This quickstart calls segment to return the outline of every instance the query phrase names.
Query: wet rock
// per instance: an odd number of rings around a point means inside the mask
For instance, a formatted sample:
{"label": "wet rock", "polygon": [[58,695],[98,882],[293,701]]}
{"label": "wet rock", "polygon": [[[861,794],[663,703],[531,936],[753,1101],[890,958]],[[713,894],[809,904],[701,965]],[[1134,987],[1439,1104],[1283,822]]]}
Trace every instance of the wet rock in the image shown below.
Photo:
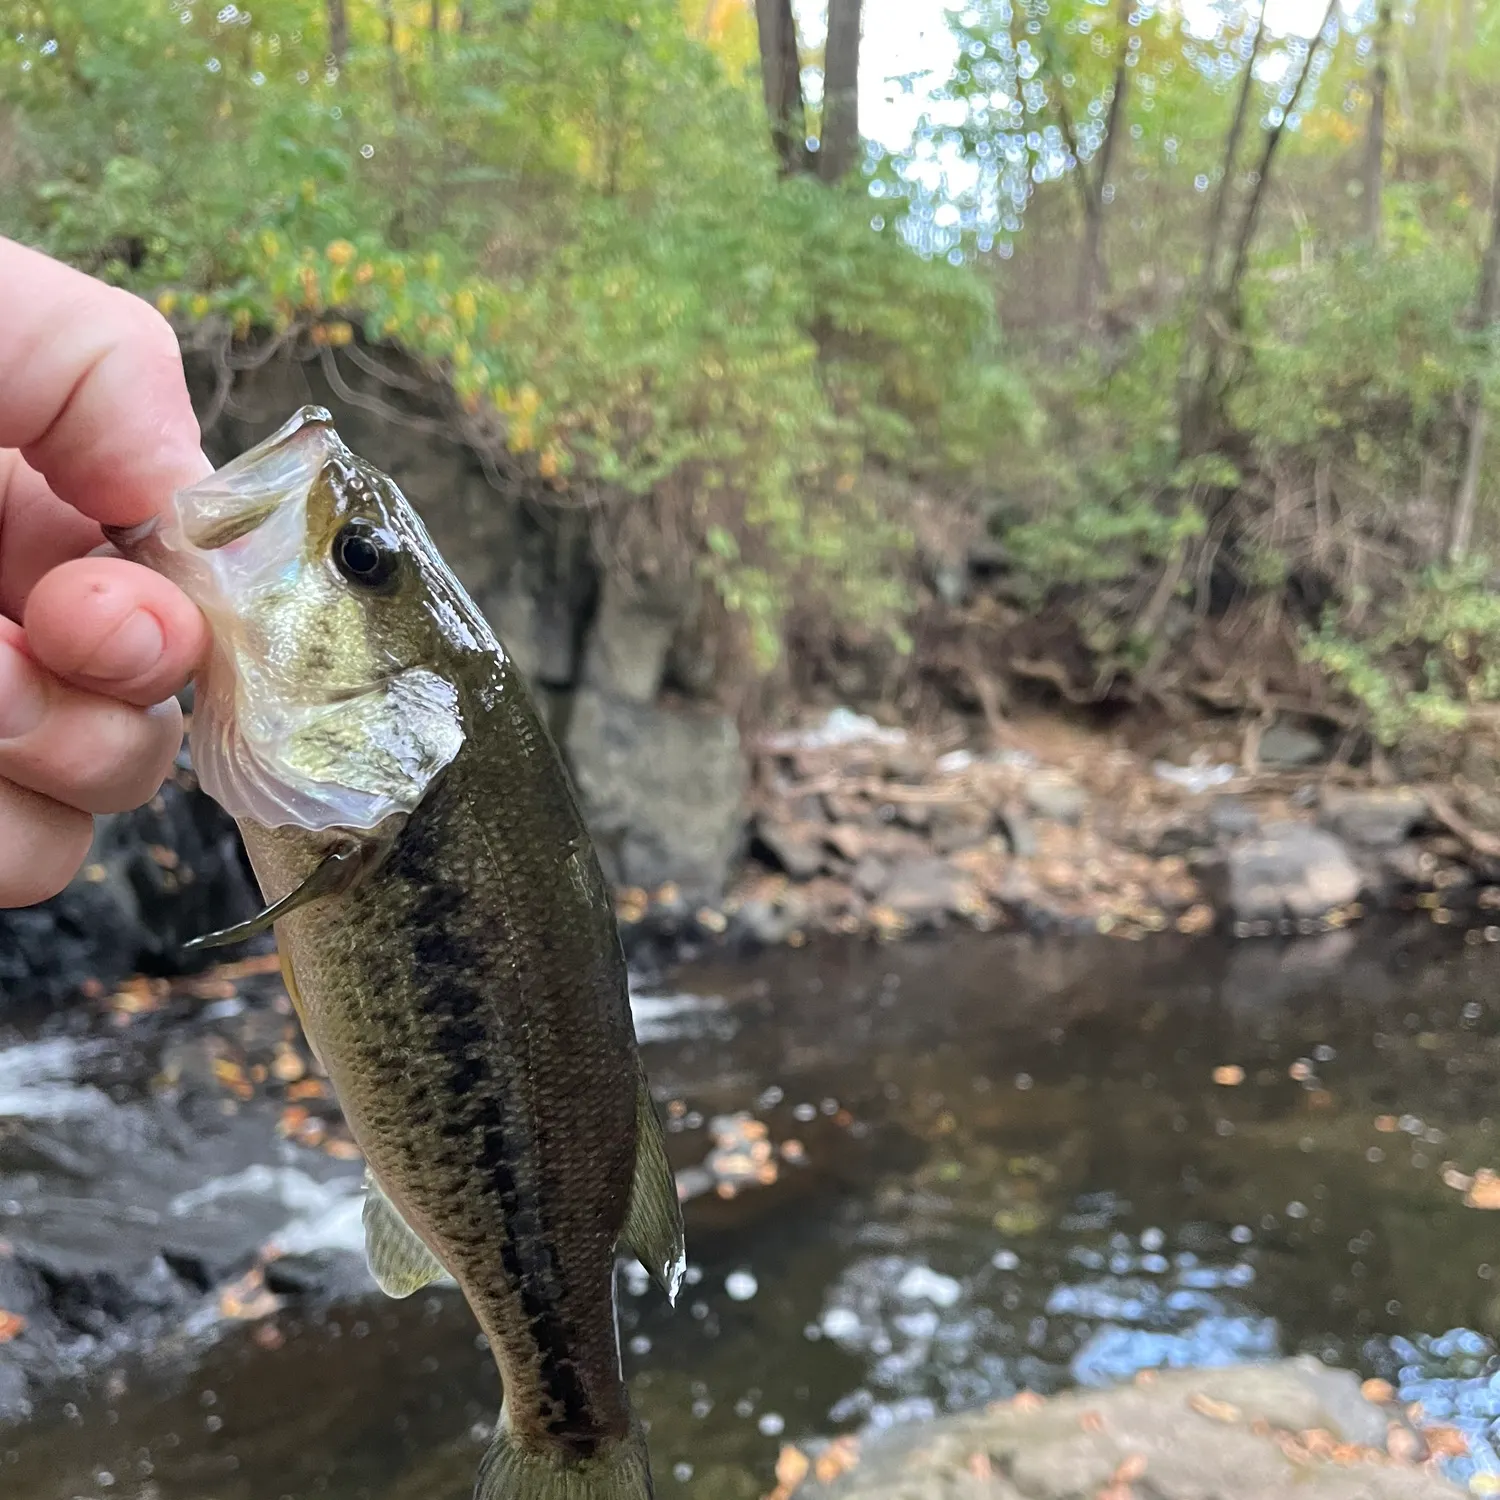
{"label": "wet rock", "polygon": [[[1277,1500],[1292,1493],[1318,1500],[1448,1500],[1465,1492],[1434,1474],[1393,1462],[1386,1452],[1387,1424],[1381,1409],[1362,1401],[1356,1377],[1301,1358],[1270,1365],[1163,1374],[1152,1383],[1001,1404],[979,1413],[872,1431],[858,1444],[857,1463],[831,1463],[816,1468],[801,1493],[813,1500],[1073,1500],[1081,1496],[1151,1497],[1162,1500]],[[833,1477],[819,1481],[818,1468]]]}
{"label": "wet rock", "polygon": [[731,863],[742,844],[746,773],[734,720],[716,712],[675,710],[629,701],[585,688],[576,695],[565,741],[566,753],[606,875],[614,884],[650,888],[674,881],[690,902],[718,900],[726,886]]}
{"label": "wet rock", "polygon": [[779,867],[795,879],[803,880],[810,879],[822,869],[826,857],[824,837],[826,826],[820,822],[804,821],[785,822],[762,818],[757,825],[757,837]]}
{"label": "wet rock", "polygon": [[1235,921],[1249,922],[1321,918],[1357,899],[1363,879],[1343,843],[1331,833],[1303,823],[1267,823],[1258,836],[1233,845],[1221,867],[1204,871],[1204,877],[1223,885],[1222,901]]}
{"label": "wet rock", "polygon": [[1259,832],[1260,818],[1256,810],[1241,798],[1230,795],[1221,795],[1213,799],[1207,814],[1208,829],[1217,838],[1230,839],[1242,837]]}
{"label": "wet rock", "polygon": [[1028,809],[1035,816],[1071,825],[1078,824],[1088,807],[1088,793],[1069,777],[1057,771],[1043,770],[1029,776],[1025,782],[1024,795]]}
{"label": "wet rock", "polygon": [[1318,763],[1326,757],[1326,745],[1321,737],[1305,729],[1279,721],[1265,731],[1261,738],[1258,752],[1260,761],[1266,766],[1295,768]]}
{"label": "wet rock", "polygon": [[180,947],[191,937],[249,918],[260,906],[232,821],[211,800],[186,781],[171,780],[147,806],[130,813],[97,818],[94,844],[80,874],[55,898],[32,908],[0,911],[0,997],[14,1005],[57,1004],[77,995],[87,981],[109,985],[132,972],[179,973],[212,962],[220,955],[184,956]]}
{"label": "wet rock", "polygon": [[975,898],[972,880],[944,860],[935,858],[922,858],[898,866],[882,892],[881,903],[913,926],[929,925],[972,908]]}
{"label": "wet rock", "polygon": [[809,904],[799,891],[792,889],[782,893],[779,899],[768,896],[756,896],[743,901],[735,912],[735,926],[738,933],[755,944],[774,946],[784,943],[791,934],[803,928],[810,916]]}
{"label": "wet rock", "polygon": [[1427,802],[1420,793],[1411,788],[1397,787],[1333,793],[1324,795],[1319,817],[1322,826],[1350,843],[1372,849],[1389,849],[1405,841],[1417,826],[1428,818]]}

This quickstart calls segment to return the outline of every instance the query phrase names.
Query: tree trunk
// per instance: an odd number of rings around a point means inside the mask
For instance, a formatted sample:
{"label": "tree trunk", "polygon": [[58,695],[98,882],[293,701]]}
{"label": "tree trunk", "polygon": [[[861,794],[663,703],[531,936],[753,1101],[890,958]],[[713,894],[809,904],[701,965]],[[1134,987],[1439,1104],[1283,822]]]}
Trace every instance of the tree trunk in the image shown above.
{"label": "tree trunk", "polygon": [[1224,288],[1223,300],[1228,307],[1237,308],[1241,283],[1247,266],[1250,247],[1254,237],[1274,158],[1284,135],[1287,123],[1296,110],[1324,35],[1340,0],[1329,0],[1320,26],[1311,39],[1291,97],[1278,123],[1268,131],[1252,190],[1240,223],[1230,274]]}
{"label": "tree trunk", "polygon": [[[1488,413],[1483,388],[1476,382],[1469,392],[1464,470],[1455,502],[1449,548],[1450,561],[1458,562],[1469,550],[1477,507],[1487,430]],[[1473,322],[1476,332],[1494,331],[1495,324],[1500,321],[1500,155],[1497,155],[1492,192],[1490,236],[1482,262]]]}
{"label": "tree trunk", "polygon": [[759,38],[764,97],[772,142],[784,174],[790,175],[807,170],[808,163],[804,99],[801,84],[801,66],[791,0],[756,0],[756,14]]}
{"label": "tree trunk", "polygon": [[348,27],[345,0],[325,0],[325,9],[328,38],[328,54],[337,68],[342,68],[348,51]]}
{"label": "tree trunk", "polygon": [[381,0],[380,9],[384,24],[389,88],[393,108],[399,113],[404,106],[404,89],[400,55],[397,43],[397,26],[393,0]]}
{"label": "tree trunk", "polygon": [[1091,327],[1096,321],[1098,300],[1109,284],[1103,244],[1108,183],[1122,124],[1130,77],[1129,63],[1132,37],[1130,19],[1134,0],[1121,0],[1120,21],[1122,32],[1104,134],[1094,162],[1094,180],[1088,199],[1092,206],[1085,212],[1085,231],[1078,292],[1078,308],[1081,319]]}
{"label": "tree trunk", "polygon": [[1393,0],[1379,0],[1373,43],[1371,79],[1371,106],[1363,178],[1365,221],[1365,236],[1373,250],[1380,251],[1383,235],[1383,199],[1387,98],[1389,82],[1390,46],[1393,23]]}
{"label": "tree trunk", "polygon": [[817,162],[818,175],[824,182],[833,183],[843,179],[855,164],[860,142],[858,107],[858,72],[861,38],[862,0],[828,0],[828,30],[825,50],[823,111]]}
{"label": "tree trunk", "polygon": [[1212,388],[1216,380],[1218,335],[1214,328],[1220,250],[1228,216],[1236,164],[1255,86],[1254,72],[1264,35],[1265,0],[1262,1],[1226,141],[1220,179],[1211,206],[1200,282],[1193,317],[1186,333],[1178,378],[1179,445],[1184,454],[1197,454],[1207,449],[1212,425]]}

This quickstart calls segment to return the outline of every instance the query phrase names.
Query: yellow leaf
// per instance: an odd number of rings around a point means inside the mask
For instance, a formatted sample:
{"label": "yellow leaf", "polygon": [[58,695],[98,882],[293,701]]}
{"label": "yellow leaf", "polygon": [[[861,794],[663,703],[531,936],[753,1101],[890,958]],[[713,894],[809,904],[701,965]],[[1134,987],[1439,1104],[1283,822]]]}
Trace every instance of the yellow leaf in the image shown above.
{"label": "yellow leaf", "polygon": [[167,291],[159,294],[156,303],[157,309],[165,316],[170,316],[178,304],[179,299],[177,292]]}

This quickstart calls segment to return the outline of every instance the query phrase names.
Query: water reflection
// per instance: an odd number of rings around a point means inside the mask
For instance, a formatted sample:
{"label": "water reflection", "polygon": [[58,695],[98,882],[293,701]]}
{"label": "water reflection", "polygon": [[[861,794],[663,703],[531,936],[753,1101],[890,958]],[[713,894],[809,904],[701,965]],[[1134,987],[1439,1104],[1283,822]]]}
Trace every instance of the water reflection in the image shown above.
{"label": "water reflection", "polygon": [[[733,1122],[736,1154],[776,1172],[707,1178],[688,1206],[692,1268],[674,1316],[636,1268],[622,1267],[619,1302],[625,1355],[664,1495],[748,1500],[767,1491],[779,1445],[869,1422],[893,1422],[1037,1389],[1114,1381],[1142,1368],[1205,1365],[1306,1351],[1384,1378],[1484,1437],[1500,1416],[1500,1302],[1491,1283],[1494,1220],[1454,1186],[1500,1158],[1490,1113],[1500,1056],[1493,950],[1397,930],[1293,948],[1051,943],[995,938],[889,950],[833,949],[678,976],[678,989],[722,997],[706,1010],[667,996],[647,1061],[668,1102],[674,1164],[702,1172]],[[190,1378],[132,1367],[0,1436],[0,1491],[19,1500],[85,1495],[116,1500],[305,1500],[461,1500],[497,1402],[492,1369],[455,1294],[400,1304],[373,1301],[241,1328]],[[1457,1327],[1478,1331],[1434,1342],[1421,1336]]]}

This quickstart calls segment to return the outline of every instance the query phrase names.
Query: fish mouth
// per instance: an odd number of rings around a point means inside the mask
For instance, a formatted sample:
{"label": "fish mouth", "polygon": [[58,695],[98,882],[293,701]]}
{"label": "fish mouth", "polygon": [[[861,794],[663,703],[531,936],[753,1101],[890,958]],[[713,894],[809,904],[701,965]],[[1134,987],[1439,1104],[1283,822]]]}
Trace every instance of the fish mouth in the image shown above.
{"label": "fish mouth", "polygon": [[158,543],[171,551],[217,553],[259,530],[290,505],[303,505],[332,458],[345,450],[334,428],[332,415],[323,407],[305,406],[267,438],[203,479],[176,492],[166,513],[129,528],[104,527],[106,539],[124,553]]}

